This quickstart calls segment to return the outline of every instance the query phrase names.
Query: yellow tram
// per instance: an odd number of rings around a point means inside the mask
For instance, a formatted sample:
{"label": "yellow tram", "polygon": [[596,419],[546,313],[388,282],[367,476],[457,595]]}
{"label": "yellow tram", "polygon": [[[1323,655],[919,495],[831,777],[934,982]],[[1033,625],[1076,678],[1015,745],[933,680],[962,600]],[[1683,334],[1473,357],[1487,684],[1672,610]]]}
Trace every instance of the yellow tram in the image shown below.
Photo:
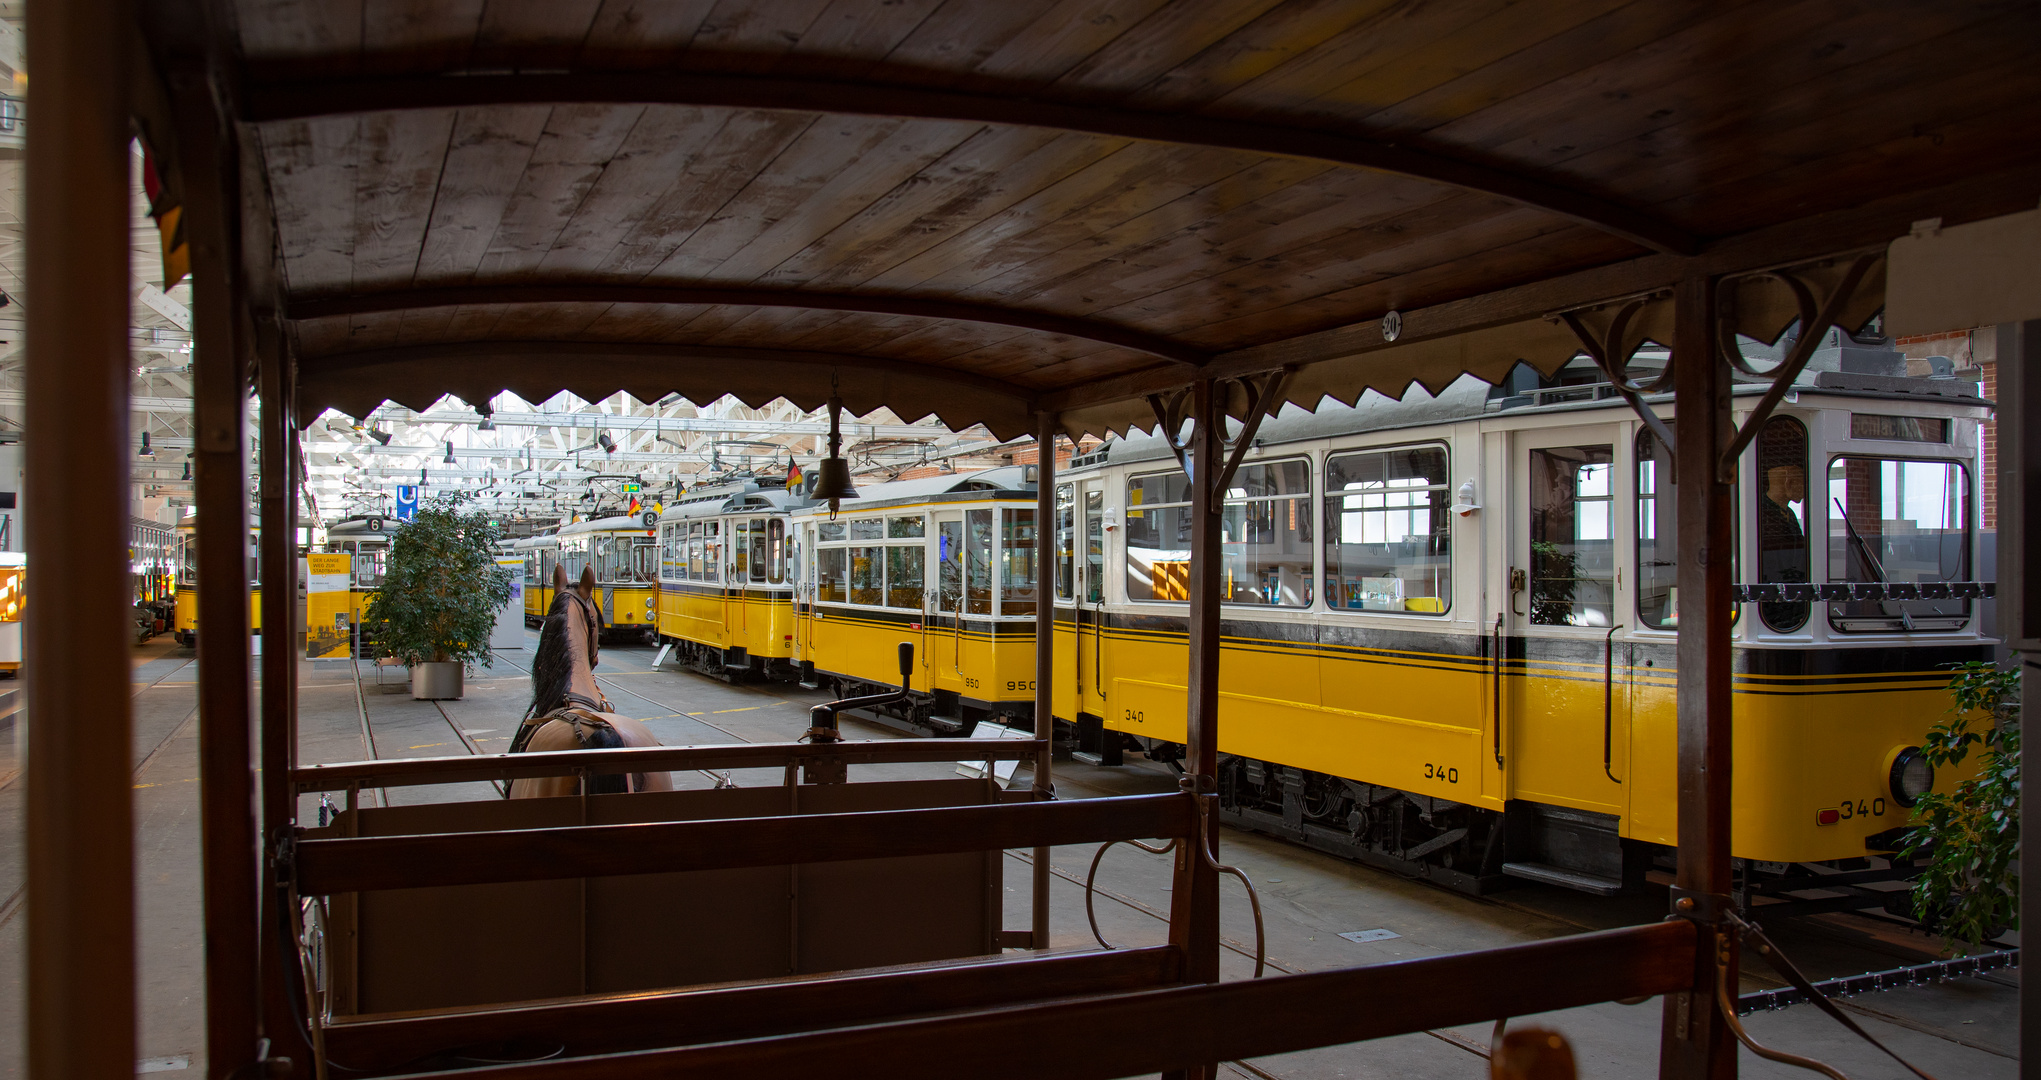
{"label": "yellow tram", "polygon": [[357,514],[334,522],[326,528],[325,552],[350,554],[350,586],[349,612],[350,622],[357,627],[365,627],[363,616],[376,592],[382,586],[385,566],[391,543],[391,522],[380,514]]}
{"label": "yellow tram", "polygon": [[527,626],[536,627],[550,609],[552,598],[551,574],[559,556],[559,542],[557,536],[547,533],[518,539],[512,542],[512,552],[525,557],[523,570],[525,585],[523,592],[525,620]]}
{"label": "yellow tram", "polygon": [[796,656],[794,594],[788,512],[804,502],[782,488],[750,479],[695,487],[658,517],[658,640],[673,647],[680,662],[705,674],[731,679],[769,676],[799,678]]}
{"label": "yellow tram", "polygon": [[[1264,424],[1225,496],[1221,805],[1229,821],[1475,892],[1517,876],[1602,894],[1638,883],[1656,853],[1675,842],[1675,495],[1666,448],[1603,385],[1560,384],[1513,395],[1466,378],[1439,394],[1286,414]],[[1844,864],[1886,850],[1933,777],[1916,745],[1949,705],[1947,664],[1990,656],[1976,601],[1978,420],[1988,414],[1973,382],[1847,375],[1830,348],[1803,390],[1763,426],[1740,466],[1739,615],[1734,628],[1735,816],[1731,841],[1753,891],[1792,877],[1794,864]],[[1188,489],[1175,458],[1160,439],[1133,438],[1074,461],[1056,496],[1057,714],[1077,720],[1080,749],[1109,762],[1127,745],[1171,761],[1184,740]]]}
{"label": "yellow tram", "polygon": [[[639,638],[649,643],[655,638],[658,591],[656,514],[648,511],[638,515],[615,516],[563,525],[552,539],[557,543],[557,558],[572,580],[578,580],[584,566],[594,567],[605,633],[618,638]],[[552,570],[545,568],[547,582]],[[551,595],[542,598],[550,605]]]}
{"label": "yellow tram", "polygon": [[[198,557],[196,516],[186,515],[176,524],[175,553],[176,580],[174,621],[171,629],[175,640],[186,647],[195,646],[198,633],[197,573]],[[259,563],[259,529],[251,526],[247,535],[245,561],[248,568],[250,589],[250,625],[254,634],[262,632]]]}
{"label": "yellow tram", "polygon": [[811,505],[791,515],[805,561],[796,638],[802,665],[846,694],[861,694],[897,679],[896,645],[903,640],[915,643],[919,674],[908,700],[891,714],[916,729],[949,733],[970,732],[980,720],[1029,724],[1034,713],[1035,509],[1031,467],[1008,468],[867,486],[832,519],[825,505]]}

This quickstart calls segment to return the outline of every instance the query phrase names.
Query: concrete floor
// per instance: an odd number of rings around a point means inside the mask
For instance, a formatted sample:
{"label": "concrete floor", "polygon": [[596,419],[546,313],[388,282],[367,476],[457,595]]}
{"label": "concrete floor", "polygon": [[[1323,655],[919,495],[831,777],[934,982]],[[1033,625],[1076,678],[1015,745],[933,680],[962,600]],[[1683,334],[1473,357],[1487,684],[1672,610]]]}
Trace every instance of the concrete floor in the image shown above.
{"label": "concrete floor", "polygon": [[[1270,972],[1303,971],[1475,949],[1655,920],[1665,911],[1663,895],[1605,900],[1529,884],[1495,898],[1468,898],[1250,834],[1228,831],[1221,854],[1255,880],[1264,907]],[[190,652],[159,641],[135,650],[132,672],[141,986],[140,1051],[148,1070],[191,1076],[203,1068],[194,689]],[[464,700],[440,703],[412,701],[400,672],[341,662],[305,663],[301,675],[301,761],[328,762],[380,757],[435,756],[504,747],[529,698],[524,655],[513,650],[469,682]],[[617,710],[641,719],[667,744],[790,740],[805,730],[805,708],[823,696],[784,686],[734,686],[650,666],[652,649],[605,647],[597,676]],[[1945,1078],[2015,1076],[2017,972],[2000,972],[1986,978],[1860,997],[1846,1005],[1869,1030],[1923,1067]],[[1393,1077],[1402,1080],[1484,1077],[1488,1027],[1484,1025],[1267,1058],[1228,1067],[1235,1075],[1297,1078]],[[22,1073],[21,800],[14,733],[0,730],[0,1077]],[[1766,928],[1815,979],[1933,959],[1940,943],[1882,921],[1827,915]],[[1602,1005],[1536,1017],[1573,1040],[1584,1077],[1635,1077],[1655,1074],[1661,1009],[1657,1000],[1640,1006]],[[1117,945],[1162,943],[1169,897],[1168,859],[1122,846],[1104,860],[1096,905],[1101,932]],[[1759,1040],[1830,1062],[1855,1078],[1903,1077],[1903,1070],[1808,1006],[1746,1018]],[[1117,770],[1060,762],[1056,785],[1064,798],[1175,790],[1175,774],[1135,758]],[[1053,853],[1052,942],[1058,946],[1090,945],[1081,884],[1094,849],[1059,848]],[[1223,922],[1226,978],[1251,975],[1254,932],[1248,906],[1228,878]],[[1007,927],[1025,928],[1031,868],[1021,853],[1008,853]],[[495,796],[481,784],[461,788],[391,789],[393,802]],[[947,775],[950,766],[900,765],[853,772],[853,779]],[[1755,1077],[1807,1075],[1745,1054],[1741,1071]],[[1341,932],[1381,929],[1397,936],[1359,944],[1338,937]],[[851,721],[845,730],[852,738],[890,738],[893,732]],[[777,769],[736,774],[740,785],[778,784]],[[712,786],[713,777],[691,772],[673,777],[680,786]],[[1762,971],[1745,975],[1746,990],[1778,985]],[[315,797],[301,807],[308,820],[317,812]]]}

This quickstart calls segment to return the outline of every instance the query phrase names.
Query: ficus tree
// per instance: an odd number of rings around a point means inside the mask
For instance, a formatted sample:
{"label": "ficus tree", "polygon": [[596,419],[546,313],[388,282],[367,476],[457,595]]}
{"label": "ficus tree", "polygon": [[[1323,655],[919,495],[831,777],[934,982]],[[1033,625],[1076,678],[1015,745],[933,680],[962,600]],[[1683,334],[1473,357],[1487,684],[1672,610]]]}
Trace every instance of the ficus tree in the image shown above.
{"label": "ficus tree", "polygon": [[413,519],[395,530],[387,557],[383,584],[370,603],[365,619],[376,626],[376,641],[381,653],[402,659],[407,665],[430,661],[481,662],[490,665],[489,641],[498,610],[508,601],[512,571],[497,564],[496,545],[502,534],[483,511],[462,511],[471,497],[458,491],[422,502]]}
{"label": "ficus tree", "polygon": [[1922,754],[1936,770],[1955,769],[1975,750],[1980,754],[1976,774],[1955,784],[1952,791],[1927,793],[1917,801],[1899,858],[1924,860],[1913,890],[1914,912],[1926,928],[1940,933],[1951,949],[1973,950],[2007,930],[2018,928],[2020,753],[2020,671],[1975,661],[1960,665],[1949,687],[1954,701],[1946,717],[1932,729],[1922,745]]}

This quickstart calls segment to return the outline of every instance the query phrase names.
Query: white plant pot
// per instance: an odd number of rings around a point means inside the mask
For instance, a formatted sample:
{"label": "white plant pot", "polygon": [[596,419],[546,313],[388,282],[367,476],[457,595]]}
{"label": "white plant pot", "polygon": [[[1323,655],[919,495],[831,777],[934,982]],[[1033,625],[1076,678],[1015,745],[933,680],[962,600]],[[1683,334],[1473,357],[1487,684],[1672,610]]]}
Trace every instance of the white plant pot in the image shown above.
{"label": "white plant pot", "polygon": [[463,697],[463,665],[459,662],[422,662],[412,666],[410,670],[411,688],[414,699],[458,699]]}

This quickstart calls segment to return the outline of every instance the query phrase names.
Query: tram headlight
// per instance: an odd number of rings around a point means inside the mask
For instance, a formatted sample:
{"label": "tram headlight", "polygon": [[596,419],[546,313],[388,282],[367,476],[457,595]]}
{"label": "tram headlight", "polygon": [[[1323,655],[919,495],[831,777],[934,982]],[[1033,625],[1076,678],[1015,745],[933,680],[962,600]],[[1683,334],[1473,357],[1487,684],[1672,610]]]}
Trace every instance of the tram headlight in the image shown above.
{"label": "tram headlight", "polygon": [[1919,746],[1908,746],[1900,749],[1893,754],[1889,768],[1888,779],[1890,791],[1896,803],[1903,807],[1912,807],[1933,788],[1935,771]]}

